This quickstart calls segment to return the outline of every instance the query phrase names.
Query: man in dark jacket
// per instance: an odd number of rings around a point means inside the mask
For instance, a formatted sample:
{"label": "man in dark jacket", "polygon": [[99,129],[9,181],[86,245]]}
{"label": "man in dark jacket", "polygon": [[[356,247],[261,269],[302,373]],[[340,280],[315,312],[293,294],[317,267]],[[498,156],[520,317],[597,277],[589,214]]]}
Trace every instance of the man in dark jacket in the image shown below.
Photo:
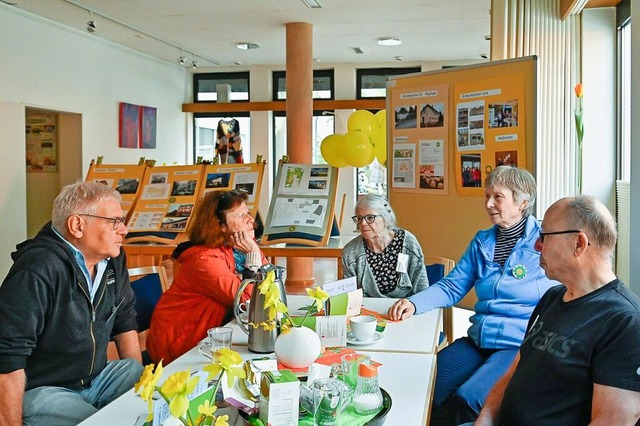
{"label": "man in dark jacket", "polygon": [[[142,370],[133,293],[130,286],[122,243],[127,231],[122,214],[119,193],[101,183],[79,182],[65,187],[53,203],[52,222],[45,225],[35,238],[19,244],[12,256],[14,263],[0,288],[0,425],[75,425],[131,388],[140,377]],[[107,346],[113,336],[121,360],[107,362]]]}

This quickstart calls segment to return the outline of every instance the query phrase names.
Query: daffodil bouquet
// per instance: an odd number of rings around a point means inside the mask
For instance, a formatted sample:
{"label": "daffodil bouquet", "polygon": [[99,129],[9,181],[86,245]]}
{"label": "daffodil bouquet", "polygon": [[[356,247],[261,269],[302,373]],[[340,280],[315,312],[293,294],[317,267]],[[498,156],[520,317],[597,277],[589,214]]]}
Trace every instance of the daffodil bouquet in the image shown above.
{"label": "daffodil bouquet", "polygon": [[153,395],[155,391],[167,402],[171,415],[179,419],[184,426],[198,426],[209,424],[216,426],[228,426],[228,415],[215,416],[216,409],[215,398],[223,375],[227,375],[227,383],[229,387],[233,385],[235,378],[245,378],[247,373],[239,366],[243,361],[241,356],[236,352],[227,348],[223,348],[213,354],[211,363],[207,364],[202,370],[208,373],[207,382],[217,377],[217,382],[210,398],[197,407],[198,415],[194,418],[190,413],[188,395],[192,393],[200,380],[198,376],[192,377],[190,371],[180,371],[173,374],[160,386],[158,384],[163,372],[162,360],[155,367],[153,363],[146,366],[140,379],[133,389],[140,395],[142,399],[148,402],[149,414],[146,421],[153,420]]}
{"label": "daffodil bouquet", "polygon": [[269,271],[264,280],[258,287],[260,294],[265,296],[264,308],[267,312],[269,320],[257,324],[249,323],[253,328],[262,327],[266,330],[274,330],[278,322],[277,318],[280,313],[283,317],[280,323],[281,333],[285,334],[293,327],[301,327],[307,317],[311,314],[322,310],[324,302],[330,297],[321,287],[307,288],[306,293],[312,298],[312,304],[306,307],[306,311],[304,316],[301,321],[295,322],[289,313],[287,305],[282,302],[279,286],[275,282],[275,272]]}

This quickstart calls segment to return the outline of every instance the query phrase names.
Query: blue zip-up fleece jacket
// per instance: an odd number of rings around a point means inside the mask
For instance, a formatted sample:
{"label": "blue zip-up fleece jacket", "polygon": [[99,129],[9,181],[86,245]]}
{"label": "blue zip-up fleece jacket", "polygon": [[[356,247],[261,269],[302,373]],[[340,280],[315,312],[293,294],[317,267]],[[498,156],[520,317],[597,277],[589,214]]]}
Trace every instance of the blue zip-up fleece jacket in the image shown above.
{"label": "blue zip-up fleece jacket", "polygon": [[[519,347],[524,336],[528,320],[534,308],[544,293],[551,287],[561,283],[547,278],[539,263],[540,254],[534,249],[540,230],[540,224],[534,217],[528,216],[524,233],[518,241],[503,267],[492,261],[498,232],[497,225],[477,233],[453,271],[447,276],[423,291],[408,298],[416,307],[416,315],[437,308],[451,306],[459,301],[475,286],[478,301],[475,305],[475,313],[470,319],[472,324],[468,331],[468,335],[478,347],[488,349],[502,349]],[[526,275],[520,279],[514,278],[513,271],[516,266],[525,266]]]}
{"label": "blue zip-up fleece jacket", "polygon": [[124,251],[117,257],[109,260],[93,302],[90,299],[86,279],[77,263],[70,247],[54,233],[50,223],[45,225],[35,238],[19,244],[12,256],[14,263],[0,288],[0,374],[24,369],[27,377],[27,390],[41,386],[58,386],[73,389],[86,388],[107,364],[107,346],[111,336],[137,329],[136,316],[134,308],[135,298],[129,283]]}

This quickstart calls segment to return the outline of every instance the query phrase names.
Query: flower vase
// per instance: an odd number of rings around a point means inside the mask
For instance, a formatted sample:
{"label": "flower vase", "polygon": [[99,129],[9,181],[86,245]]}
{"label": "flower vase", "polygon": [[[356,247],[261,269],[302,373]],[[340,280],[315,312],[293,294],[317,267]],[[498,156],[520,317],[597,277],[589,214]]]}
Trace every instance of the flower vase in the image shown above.
{"label": "flower vase", "polygon": [[321,347],[320,337],[312,330],[306,327],[302,326],[300,327],[292,327],[287,333],[278,335],[275,344],[275,353],[278,361],[288,368],[305,368],[312,364],[320,355]]}

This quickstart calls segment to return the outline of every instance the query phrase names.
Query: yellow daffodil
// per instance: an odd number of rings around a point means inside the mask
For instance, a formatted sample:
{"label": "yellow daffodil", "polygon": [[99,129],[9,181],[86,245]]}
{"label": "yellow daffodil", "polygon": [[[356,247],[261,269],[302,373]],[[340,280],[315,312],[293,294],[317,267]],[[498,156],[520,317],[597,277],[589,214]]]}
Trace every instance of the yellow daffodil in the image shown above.
{"label": "yellow daffodil", "polygon": [[273,285],[275,282],[275,274],[273,271],[269,271],[266,276],[264,280],[258,287],[260,294],[267,294],[269,290],[271,290]]}
{"label": "yellow daffodil", "polygon": [[213,417],[213,415],[217,409],[216,405],[211,406],[209,400],[207,399],[198,408],[198,413],[206,417]]}
{"label": "yellow daffodil", "polygon": [[329,297],[328,293],[323,290],[322,288],[318,287],[308,288],[307,287],[306,291],[309,296],[314,299],[314,302],[318,311],[323,310],[323,304]]}
{"label": "yellow daffodil", "polygon": [[163,372],[162,359],[154,369],[154,364],[150,364],[146,366],[141,377],[134,387],[135,393],[139,393],[140,397],[145,401],[147,401],[149,413],[146,420],[147,422],[153,419],[153,401],[152,397],[156,386]]}
{"label": "yellow daffodil", "polygon": [[292,324],[288,321],[286,321],[281,323],[281,334],[285,334],[289,332],[292,327]]}
{"label": "yellow daffodil", "polygon": [[223,348],[213,354],[213,358],[212,363],[205,366],[203,370],[209,373],[207,380],[211,380],[215,378],[220,374],[226,372],[227,374],[227,382],[230,388],[233,384],[234,378],[245,378],[246,374],[243,369],[239,366],[243,361],[241,356],[236,352],[227,348]]}
{"label": "yellow daffodil", "polygon": [[181,417],[187,412],[189,405],[188,395],[193,392],[199,380],[197,376],[190,378],[190,371],[180,371],[170,376],[165,383],[161,386],[160,391],[163,395],[170,399],[169,408],[171,415],[177,418]]}
{"label": "yellow daffodil", "polygon": [[221,415],[216,418],[214,423],[213,426],[229,426],[228,422],[229,416],[227,415]]}

